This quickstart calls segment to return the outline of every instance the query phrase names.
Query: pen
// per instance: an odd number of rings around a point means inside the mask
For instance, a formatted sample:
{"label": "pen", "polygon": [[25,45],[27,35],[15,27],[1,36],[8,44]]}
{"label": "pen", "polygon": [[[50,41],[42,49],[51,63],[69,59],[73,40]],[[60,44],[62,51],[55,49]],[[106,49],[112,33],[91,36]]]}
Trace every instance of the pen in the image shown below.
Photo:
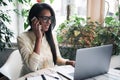
{"label": "pen", "polygon": [[44,74],[46,75],[56,79],[59,80],[59,78],[48,74]]}
{"label": "pen", "polygon": [[58,74],[64,77],[69,80],[71,80],[71,79],[64,75],[58,72],[57,71]]}
{"label": "pen", "polygon": [[43,74],[41,76],[43,80],[47,80]]}

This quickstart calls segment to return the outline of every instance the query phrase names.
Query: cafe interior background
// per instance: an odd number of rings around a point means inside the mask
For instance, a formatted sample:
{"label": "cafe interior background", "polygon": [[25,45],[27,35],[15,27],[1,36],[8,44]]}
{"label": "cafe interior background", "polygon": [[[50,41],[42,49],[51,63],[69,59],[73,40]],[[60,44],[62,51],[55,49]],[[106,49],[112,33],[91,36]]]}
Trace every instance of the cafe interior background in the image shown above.
{"label": "cafe interior background", "polygon": [[44,2],[50,4],[54,10],[56,15],[56,26],[53,31],[56,32],[60,50],[61,53],[64,58],[68,58],[75,61],[76,49],[80,48],[84,48],[98,46],[108,44],[113,44],[113,50],[111,63],[110,67],[114,68],[119,66],[120,67],[120,21],[120,1],[118,0],[0,0],[0,67],[2,67],[5,63],[13,51],[17,49],[17,44],[16,37],[21,33],[28,30],[30,28],[27,23],[27,18],[29,10],[34,3],[40,2]]}

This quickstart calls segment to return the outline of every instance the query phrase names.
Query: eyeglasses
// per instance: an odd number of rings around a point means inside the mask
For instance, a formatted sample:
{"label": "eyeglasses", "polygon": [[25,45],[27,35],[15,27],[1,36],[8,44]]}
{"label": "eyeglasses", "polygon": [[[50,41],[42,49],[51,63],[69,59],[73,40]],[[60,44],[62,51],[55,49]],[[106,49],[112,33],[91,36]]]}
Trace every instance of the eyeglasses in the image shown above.
{"label": "eyeglasses", "polygon": [[41,16],[38,18],[43,20],[42,21],[46,23],[49,21],[53,21],[53,16],[48,16],[50,17],[46,16]]}

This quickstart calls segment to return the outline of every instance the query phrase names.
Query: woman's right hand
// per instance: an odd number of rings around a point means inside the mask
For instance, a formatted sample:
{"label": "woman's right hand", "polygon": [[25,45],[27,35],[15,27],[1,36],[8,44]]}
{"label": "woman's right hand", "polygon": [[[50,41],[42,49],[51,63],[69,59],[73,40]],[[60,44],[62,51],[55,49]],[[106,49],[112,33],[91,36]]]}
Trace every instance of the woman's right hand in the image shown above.
{"label": "woman's right hand", "polygon": [[42,41],[43,33],[41,30],[41,26],[38,19],[35,17],[33,17],[32,21],[31,19],[32,25],[32,29],[36,37],[35,47],[34,48],[34,52],[37,52],[35,53],[40,54],[40,45]]}
{"label": "woman's right hand", "polygon": [[38,39],[42,39],[43,34],[42,30],[41,32],[42,27],[39,22],[39,20],[35,17],[33,17],[32,21],[31,19],[32,23],[32,29],[35,34],[36,38]]}

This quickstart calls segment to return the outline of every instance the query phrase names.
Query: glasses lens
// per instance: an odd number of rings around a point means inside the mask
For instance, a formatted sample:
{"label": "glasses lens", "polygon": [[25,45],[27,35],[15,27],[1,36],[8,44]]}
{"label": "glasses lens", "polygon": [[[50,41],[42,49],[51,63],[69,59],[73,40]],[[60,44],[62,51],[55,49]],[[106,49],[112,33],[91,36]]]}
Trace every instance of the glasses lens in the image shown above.
{"label": "glasses lens", "polygon": [[53,19],[53,17],[51,15],[50,17],[46,16],[40,16],[40,17],[43,21],[44,22],[52,21]]}

